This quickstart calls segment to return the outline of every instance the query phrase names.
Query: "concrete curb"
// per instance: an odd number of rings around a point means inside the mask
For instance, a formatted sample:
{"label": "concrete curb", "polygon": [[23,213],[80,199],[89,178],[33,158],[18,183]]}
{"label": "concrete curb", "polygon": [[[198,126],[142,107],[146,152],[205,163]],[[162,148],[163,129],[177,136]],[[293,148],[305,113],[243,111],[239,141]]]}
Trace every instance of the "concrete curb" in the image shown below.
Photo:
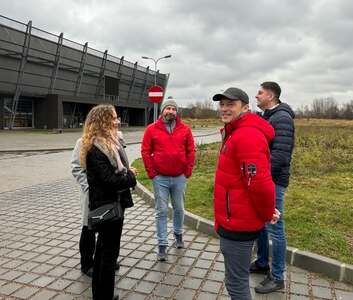
{"label": "concrete curb", "polygon": [[[287,247],[286,260],[288,264],[304,269],[310,272],[320,273],[337,281],[353,284],[353,265],[345,264],[333,259],[322,256],[317,254],[291,247]],[[184,224],[196,230],[214,237],[218,237],[213,228],[213,222],[206,219],[185,211],[185,215]],[[154,207],[154,195],[144,186],[138,181],[135,191],[142,199],[152,207]],[[172,211],[172,207],[169,204],[169,215]]]}

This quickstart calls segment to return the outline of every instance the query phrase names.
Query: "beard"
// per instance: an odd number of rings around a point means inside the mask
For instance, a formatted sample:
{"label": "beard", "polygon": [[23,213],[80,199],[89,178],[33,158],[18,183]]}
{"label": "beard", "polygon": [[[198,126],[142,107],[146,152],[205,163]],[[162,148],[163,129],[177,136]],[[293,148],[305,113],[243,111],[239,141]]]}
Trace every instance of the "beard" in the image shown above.
{"label": "beard", "polygon": [[176,119],[176,115],[175,115],[171,113],[168,113],[164,116],[165,120],[166,120],[170,122]]}

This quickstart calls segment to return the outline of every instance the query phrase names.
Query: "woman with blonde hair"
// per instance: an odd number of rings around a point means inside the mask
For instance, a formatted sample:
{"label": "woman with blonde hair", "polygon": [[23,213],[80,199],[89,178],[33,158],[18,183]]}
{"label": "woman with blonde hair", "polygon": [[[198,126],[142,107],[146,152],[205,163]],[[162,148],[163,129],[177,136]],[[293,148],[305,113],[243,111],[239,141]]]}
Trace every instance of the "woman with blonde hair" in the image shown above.
{"label": "woman with blonde hair", "polygon": [[[115,109],[112,105],[99,105],[92,108],[87,116],[83,132],[80,159],[81,166],[86,170],[89,189],[89,209],[92,211],[104,205],[120,202],[122,210],[133,205],[130,188],[136,186],[136,169],[129,167],[128,160],[122,145],[118,128],[118,121]],[[123,224],[122,218],[102,224],[96,230],[98,234],[93,266],[92,291],[94,300],[106,300],[119,299],[119,297],[114,295],[115,273],[115,263],[119,253],[121,236]]]}

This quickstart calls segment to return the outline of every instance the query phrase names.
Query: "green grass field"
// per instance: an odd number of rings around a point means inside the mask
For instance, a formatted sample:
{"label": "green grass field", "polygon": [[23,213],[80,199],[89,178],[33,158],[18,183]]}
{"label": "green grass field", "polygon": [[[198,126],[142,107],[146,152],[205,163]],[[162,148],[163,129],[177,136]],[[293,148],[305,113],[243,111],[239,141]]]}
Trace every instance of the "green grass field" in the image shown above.
{"label": "green grass field", "polygon": [[[353,121],[315,120],[297,120],[296,125],[296,145],[293,160],[291,181],[285,197],[285,216],[288,245],[310,251],[336,259],[346,263],[353,264],[353,136]],[[194,213],[209,219],[213,219],[213,183],[215,167],[217,159],[219,143],[207,145],[201,145],[197,146],[196,164],[193,175],[188,182],[186,201],[186,209]],[[151,190],[151,182],[146,176],[141,160],[137,160],[134,164],[141,172],[138,179]]]}

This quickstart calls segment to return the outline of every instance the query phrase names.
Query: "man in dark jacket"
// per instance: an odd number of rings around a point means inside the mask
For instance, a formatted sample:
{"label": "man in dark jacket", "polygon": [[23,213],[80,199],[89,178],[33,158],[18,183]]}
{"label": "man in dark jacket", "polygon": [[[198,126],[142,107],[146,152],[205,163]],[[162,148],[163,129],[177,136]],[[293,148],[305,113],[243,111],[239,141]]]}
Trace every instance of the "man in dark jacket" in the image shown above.
{"label": "man in dark jacket", "polygon": [[166,252],[168,244],[167,220],[168,214],[168,202],[170,196],[173,209],[173,228],[175,240],[174,244],[176,248],[183,248],[184,246],[182,235],[183,233],[184,211],[184,196],[187,178],[191,176],[195,158],[195,149],[193,136],[190,128],[183,123],[177,115],[178,106],[173,99],[168,99],[161,104],[161,116],[156,122],[148,126],[144,134],[141,147],[142,158],[148,175],[153,181],[153,186],[155,199],[156,223],[156,227],[158,243],[158,249],[157,260],[162,261],[168,260]]}
{"label": "man in dark jacket", "polygon": [[[284,193],[289,184],[290,168],[291,159],[294,146],[294,113],[289,105],[280,101],[281,87],[275,82],[263,82],[256,96],[257,101],[257,105],[263,112],[263,118],[269,122],[273,127],[275,131],[275,136],[270,145],[271,157],[271,172],[272,178],[275,184],[276,198],[276,208],[281,212],[281,219],[275,224],[268,224],[259,237],[257,243],[258,248],[257,253],[257,258],[250,267],[250,272],[257,273],[267,274],[267,277],[255,289],[256,292],[266,294],[284,288],[284,277],[286,254],[286,244],[284,220]],[[272,267],[270,272],[269,261],[269,246],[268,233],[272,240]]]}

